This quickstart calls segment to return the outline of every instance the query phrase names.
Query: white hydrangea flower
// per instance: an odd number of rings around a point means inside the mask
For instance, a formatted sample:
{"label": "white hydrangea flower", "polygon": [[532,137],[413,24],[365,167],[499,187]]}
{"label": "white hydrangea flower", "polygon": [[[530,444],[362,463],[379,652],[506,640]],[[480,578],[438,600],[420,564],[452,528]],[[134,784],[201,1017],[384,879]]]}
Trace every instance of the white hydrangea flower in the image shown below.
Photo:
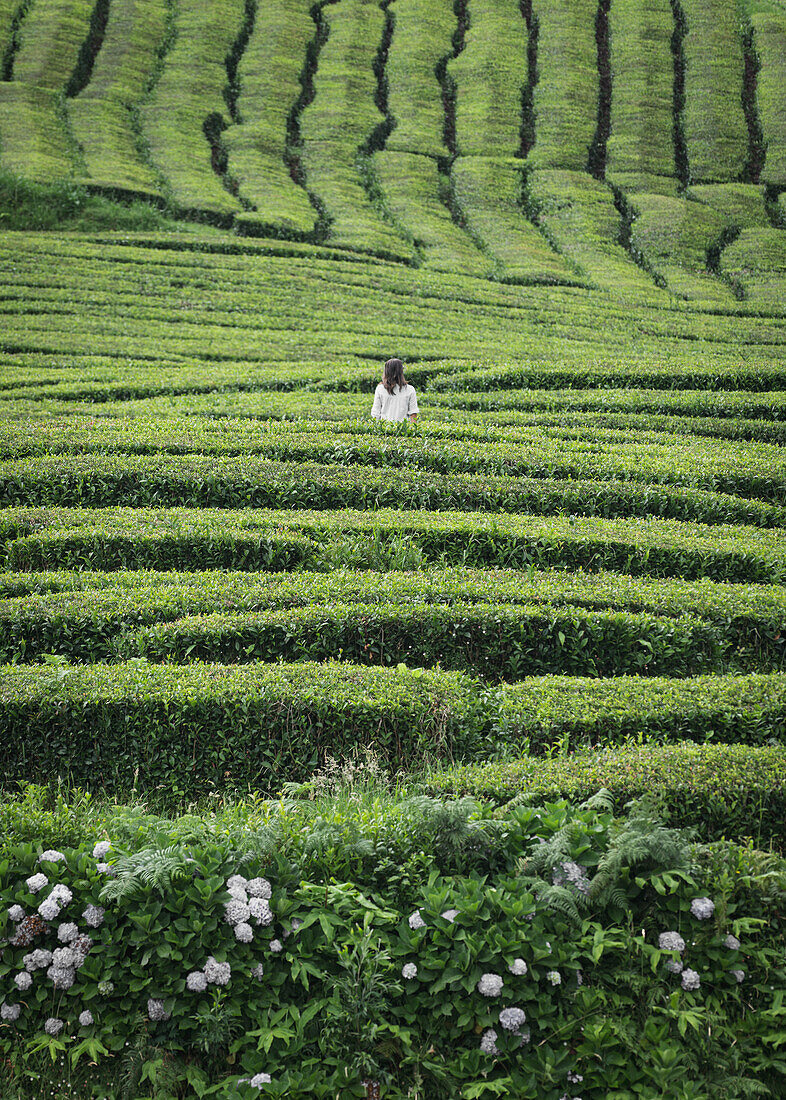
{"label": "white hydrangea flower", "polygon": [[9,1022],[14,1022],[19,1018],[21,1011],[21,1006],[18,1004],[9,1004],[4,1002],[0,1007],[0,1019]]}
{"label": "white hydrangea flower", "polygon": [[56,884],[51,891],[49,896],[50,900],[55,900],[60,907],[64,907],[72,901],[73,895],[71,890],[65,884]]}
{"label": "white hydrangea flower", "polygon": [[484,1031],[480,1041],[480,1049],[485,1053],[495,1055],[499,1053],[496,1043],[497,1033],[494,1029],[489,1028]]}
{"label": "white hydrangea flower", "polygon": [[682,953],[685,949],[685,941],[676,931],[668,931],[659,934],[658,943],[659,949],[663,950],[676,951]]}
{"label": "white hydrangea flower", "polygon": [[554,986],[559,986],[562,982],[562,978],[559,972],[555,970],[551,970],[546,975],[546,979]]}
{"label": "white hydrangea flower", "polygon": [[50,1017],[45,1022],[44,1027],[45,1033],[53,1037],[58,1035],[63,1030],[64,1022],[57,1018]]}
{"label": "white hydrangea flower", "polygon": [[426,927],[426,922],[422,919],[420,908],[409,916],[408,921],[409,925],[412,930],[417,930]]}
{"label": "white hydrangea flower", "polygon": [[85,909],[82,915],[84,920],[90,927],[97,928],[103,923],[105,915],[105,908],[91,904],[89,904]]}
{"label": "white hydrangea flower", "polygon": [[203,992],[207,987],[207,978],[203,971],[198,970],[187,973],[186,980],[186,985],[189,990],[193,992]]}
{"label": "white hydrangea flower", "polygon": [[260,963],[251,970],[251,976],[255,978],[258,981],[262,981],[264,974],[264,968],[262,963]]}
{"label": "white hydrangea flower", "polygon": [[274,939],[270,941],[269,948],[271,952],[275,953],[279,953],[283,951],[283,943],[278,939]]}
{"label": "white hydrangea flower", "polygon": [[510,973],[516,976],[525,976],[528,972],[527,962],[521,958],[517,958],[507,967]]}
{"label": "white hydrangea flower", "polygon": [[503,987],[503,980],[501,976],[494,973],[484,973],[479,980],[477,984],[477,989],[483,996],[490,997],[498,996],[501,992]]}
{"label": "white hydrangea flower", "polygon": [[674,974],[680,974],[683,970],[683,963],[681,959],[669,959],[665,961],[665,969]]}
{"label": "white hydrangea flower", "polygon": [[523,1010],[517,1007],[511,1007],[501,1010],[499,1016],[499,1021],[502,1027],[513,1032],[517,1031],[526,1020],[526,1016]]}
{"label": "white hydrangea flower", "polygon": [[243,943],[249,943],[253,941],[253,930],[250,924],[244,922],[240,922],[234,926],[234,933],[237,941]]}
{"label": "white hydrangea flower", "polygon": [[38,873],[31,876],[27,879],[25,884],[29,892],[35,894],[48,885],[49,881],[46,875],[42,873]]}
{"label": "white hydrangea flower", "polygon": [[235,888],[241,888],[245,893],[248,881],[245,877],[239,874],[234,874],[227,879],[226,883],[226,887],[230,892]]}
{"label": "white hydrangea flower", "polygon": [[744,970],[740,969],[731,970],[731,974],[736,978],[737,983],[742,983],[745,978],[745,974]]}
{"label": "white hydrangea flower", "polygon": [[228,892],[233,899],[243,903],[247,903],[249,899],[246,889],[244,887],[236,885],[228,888]]}
{"label": "white hydrangea flower", "polygon": [[65,861],[65,855],[57,850],[45,850],[38,858],[38,862],[58,862]]}
{"label": "white hydrangea flower", "polygon": [[554,885],[571,887],[585,897],[589,895],[590,883],[585,870],[582,866],[573,861],[563,861],[552,870],[552,881]]}
{"label": "white hydrangea flower", "polygon": [[14,981],[18,990],[25,991],[31,987],[33,980],[31,974],[26,971],[21,971],[15,975]]}
{"label": "white hydrangea flower", "polygon": [[266,878],[258,877],[251,880],[246,883],[246,889],[249,896],[264,899],[270,899],[272,896],[272,888],[270,883]]}
{"label": "white hydrangea flower", "polygon": [[57,901],[51,898],[46,898],[38,907],[38,913],[44,921],[51,921],[57,918],[60,910]]}
{"label": "white hydrangea flower", "polygon": [[83,934],[76,937],[70,944],[75,956],[74,966],[78,969],[83,965],[92,946],[92,939],[87,934]]}
{"label": "white hydrangea flower", "polygon": [[162,999],[149,998],[147,1004],[147,1013],[150,1020],[156,1022],[166,1021],[170,1018],[170,1014],[166,1010]]}
{"label": "white hydrangea flower", "polygon": [[73,986],[75,978],[75,972],[73,968],[69,967],[57,967],[53,965],[47,969],[47,976],[52,982],[55,988],[65,990],[69,989]]}
{"label": "white hydrangea flower", "polygon": [[81,1027],[90,1027],[94,1022],[93,1014],[89,1010],[85,1010],[79,1015],[78,1020]]}
{"label": "white hydrangea flower", "polygon": [[204,972],[208,982],[214,984],[221,986],[225,986],[229,983],[231,976],[231,965],[227,962],[219,962],[211,955],[207,960],[204,967]]}
{"label": "white hydrangea flower", "polygon": [[58,968],[66,968],[75,966],[77,959],[77,953],[68,947],[64,947],[55,949],[52,954],[52,965]]}
{"label": "white hydrangea flower", "polygon": [[97,987],[98,991],[101,996],[110,996],[114,990],[114,982],[107,980],[103,980],[98,983]]}
{"label": "white hydrangea flower", "polygon": [[698,920],[705,920],[710,918],[715,910],[715,906],[711,899],[707,897],[703,897],[694,899],[691,904],[691,912]]}
{"label": "white hydrangea flower", "polygon": [[113,865],[105,862],[100,862],[96,864],[96,871],[101,874],[114,875],[115,871]]}
{"label": "white hydrangea flower", "polygon": [[402,974],[405,979],[409,980],[413,979],[417,976],[418,970],[417,965],[411,962],[408,962],[402,968]]}
{"label": "white hydrangea flower", "polygon": [[302,925],[303,921],[297,917],[293,917],[291,923],[291,929],[292,933],[296,933]]}
{"label": "white hydrangea flower", "polygon": [[25,912],[21,905],[13,904],[7,911],[10,920],[16,923],[24,919]]}
{"label": "white hydrangea flower", "polygon": [[251,915],[249,907],[244,901],[234,899],[224,905],[225,915],[225,921],[232,926],[242,923],[246,923]]}
{"label": "white hydrangea flower", "polygon": [[39,948],[24,956],[22,961],[26,971],[31,972],[40,969],[44,969],[50,965],[52,961],[52,953],[46,949]]}
{"label": "white hydrangea flower", "polygon": [[568,1071],[567,1076],[568,1083],[575,1084],[583,1082],[583,1075],[577,1073],[572,1071]]}
{"label": "white hydrangea flower", "polygon": [[250,1079],[249,1084],[253,1087],[261,1089],[262,1085],[272,1083],[272,1079],[270,1074],[261,1072]]}
{"label": "white hydrangea flower", "polygon": [[67,944],[74,940],[79,935],[77,923],[68,922],[60,925],[57,933],[59,941]]}
{"label": "white hydrangea flower", "polygon": [[700,975],[694,970],[687,968],[682,973],[681,983],[684,990],[689,991],[697,989],[700,987]]}
{"label": "white hydrangea flower", "polygon": [[95,844],[92,854],[94,859],[102,860],[112,848],[111,842],[107,841],[100,841]]}
{"label": "white hydrangea flower", "polygon": [[452,924],[455,920],[455,919],[459,912],[457,909],[449,909],[441,913],[442,918],[446,920]]}
{"label": "white hydrangea flower", "polygon": [[251,897],[248,902],[248,906],[250,914],[256,921],[260,925],[266,926],[272,923],[274,915],[267,900],[257,897]]}
{"label": "white hydrangea flower", "polygon": [[725,938],[723,942],[725,947],[731,950],[739,950],[741,945],[739,939],[730,933]]}

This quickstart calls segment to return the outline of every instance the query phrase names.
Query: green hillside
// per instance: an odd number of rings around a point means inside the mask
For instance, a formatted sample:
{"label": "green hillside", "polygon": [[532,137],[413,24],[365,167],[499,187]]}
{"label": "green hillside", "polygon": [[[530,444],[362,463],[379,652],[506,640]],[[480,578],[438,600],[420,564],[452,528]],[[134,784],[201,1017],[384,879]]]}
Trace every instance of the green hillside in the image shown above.
{"label": "green hillside", "polygon": [[[0,6],[0,1100],[222,1097],[537,1097],[542,1100],[721,1100],[784,1095],[786,754],[786,5],[776,0],[8,0]],[[416,425],[372,421],[372,393],[390,356],[401,357],[421,408]]]}

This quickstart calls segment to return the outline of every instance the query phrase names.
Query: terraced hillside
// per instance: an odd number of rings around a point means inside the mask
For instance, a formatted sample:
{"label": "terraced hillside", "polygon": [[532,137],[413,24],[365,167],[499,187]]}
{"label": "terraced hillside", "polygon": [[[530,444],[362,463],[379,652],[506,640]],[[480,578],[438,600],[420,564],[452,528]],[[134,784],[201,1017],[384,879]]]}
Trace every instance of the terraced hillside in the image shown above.
{"label": "terraced hillside", "polygon": [[[0,0],[0,785],[13,809],[26,782],[190,812],[176,828],[115,813],[116,829],[164,860],[161,879],[132,856],[106,892],[74,841],[91,904],[119,898],[140,867],[158,887],[187,874],[164,843],[199,844],[207,881],[227,859],[236,874],[269,795],[302,849],[281,880],[326,900],[305,931],[330,941],[341,910],[351,940],[372,851],[374,888],[401,891],[373,920],[399,924],[394,998],[422,1007],[396,1031],[393,1075],[416,1070],[393,1096],[574,1095],[564,1058],[586,1042],[584,1098],[672,1095],[678,1100],[730,1099],[781,1080],[782,894],[740,868],[786,846],[786,10],[780,0],[264,0]],[[586,1038],[604,993],[571,962],[570,1043],[555,1016],[513,1070],[523,1031],[487,1042],[487,1007],[465,1006],[436,1064],[412,1036],[436,1010],[398,955],[413,949],[425,880],[448,936],[455,888],[474,914],[487,875],[525,875],[536,839],[571,861],[619,838],[615,814],[640,795],[654,795],[666,824],[743,846],[708,855],[720,891],[716,936],[765,938],[746,987],[708,939],[716,1001],[674,1001],[696,985],[647,991],[637,969],[617,1023]],[[550,944],[587,934],[585,969],[615,951],[655,974],[662,948],[612,937],[651,921],[697,920],[691,863],[670,880],[646,855],[640,896],[592,921],[550,866],[534,895],[559,893],[530,975],[557,987]],[[380,775],[420,783],[415,815],[438,823],[421,853],[395,848],[422,827],[407,820],[386,851],[362,845],[369,819],[324,826],[292,809],[293,790],[312,799],[329,760],[372,760]],[[250,1079],[226,1078],[233,1027],[216,990],[214,1047],[182,1006],[186,980],[178,971],[177,1004],[188,1031],[180,1085],[154,1095],[252,1095]],[[257,1074],[274,1040],[296,1067],[272,1095],[336,1096],[289,1043],[313,1018],[300,1008],[241,1055]],[[417,425],[378,424],[369,415],[383,360],[399,355],[421,403]],[[94,1033],[142,1052],[149,1033],[166,1037],[173,1001],[134,970],[132,994],[151,998],[139,1029],[129,1033],[126,1003]],[[2,900],[0,921],[0,1091],[16,1072],[7,933],[13,908]],[[433,964],[433,997],[465,980],[468,1005],[497,961]],[[38,833],[12,854],[29,882],[45,855]],[[23,1020],[42,1060],[59,1058],[58,1034]],[[644,812],[647,853],[677,843]],[[219,842],[217,808],[246,798],[226,836]],[[21,803],[25,829],[67,829]],[[307,990],[317,971],[299,963],[280,980]],[[13,869],[0,852],[0,897],[11,899]],[[290,858],[270,831],[265,860]],[[256,984],[234,1016],[257,1012]],[[725,1011],[732,1041],[710,1036]],[[520,943],[518,901],[507,917]],[[504,976],[527,973],[513,954]],[[631,1049],[647,1063],[634,1081]],[[364,1095],[359,1069],[347,1095]],[[641,883],[626,865],[618,882]]]}

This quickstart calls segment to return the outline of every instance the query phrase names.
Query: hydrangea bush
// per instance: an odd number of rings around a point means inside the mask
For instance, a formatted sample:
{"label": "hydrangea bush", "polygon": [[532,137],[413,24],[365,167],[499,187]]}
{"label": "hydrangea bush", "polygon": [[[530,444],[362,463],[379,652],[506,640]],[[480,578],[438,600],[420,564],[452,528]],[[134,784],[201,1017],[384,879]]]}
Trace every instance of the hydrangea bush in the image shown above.
{"label": "hydrangea bush", "polygon": [[[600,1100],[615,1092],[696,1100],[724,1095],[725,1080],[741,1076],[769,1087],[780,1070],[777,1031],[786,982],[782,952],[761,918],[744,910],[739,880],[729,873],[644,856],[620,861],[611,814],[556,805],[538,819],[539,837],[525,811],[507,819],[503,842],[525,858],[507,861],[496,875],[446,875],[432,869],[415,892],[416,909],[392,887],[370,892],[351,882],[303,880],[299,867],[279,851],[256,857],[219,844],[126,853],[92,843],[57,854],[20,844],[0,863],[0,1047],[7,1075],[16,1080],[32,1058],[64,1055],[85,1080],[81,1095],[109,1096],[97,1083],[115,1080],[142,1044],[148,1081],[169,1074],[205,1097],[365,1095],[364,1079],[381,1081],[384,1097],[429,1096],[537,1095],[545,1100]],[[111,873],[98,869],[108,857]]]}

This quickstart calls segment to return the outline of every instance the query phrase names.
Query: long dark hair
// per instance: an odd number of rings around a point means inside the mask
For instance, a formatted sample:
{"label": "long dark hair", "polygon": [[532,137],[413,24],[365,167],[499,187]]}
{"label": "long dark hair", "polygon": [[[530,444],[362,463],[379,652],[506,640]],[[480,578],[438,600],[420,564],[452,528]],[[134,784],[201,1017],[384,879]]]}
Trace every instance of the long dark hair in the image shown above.
{"label": "long dark hair", "polygon": [[388,392],[392,394],[396,385],[402,388],[408,384],[404,375],[404,366],[402,361],[397,358],[391,358],[385,362],[383,374],[383,384]]}

